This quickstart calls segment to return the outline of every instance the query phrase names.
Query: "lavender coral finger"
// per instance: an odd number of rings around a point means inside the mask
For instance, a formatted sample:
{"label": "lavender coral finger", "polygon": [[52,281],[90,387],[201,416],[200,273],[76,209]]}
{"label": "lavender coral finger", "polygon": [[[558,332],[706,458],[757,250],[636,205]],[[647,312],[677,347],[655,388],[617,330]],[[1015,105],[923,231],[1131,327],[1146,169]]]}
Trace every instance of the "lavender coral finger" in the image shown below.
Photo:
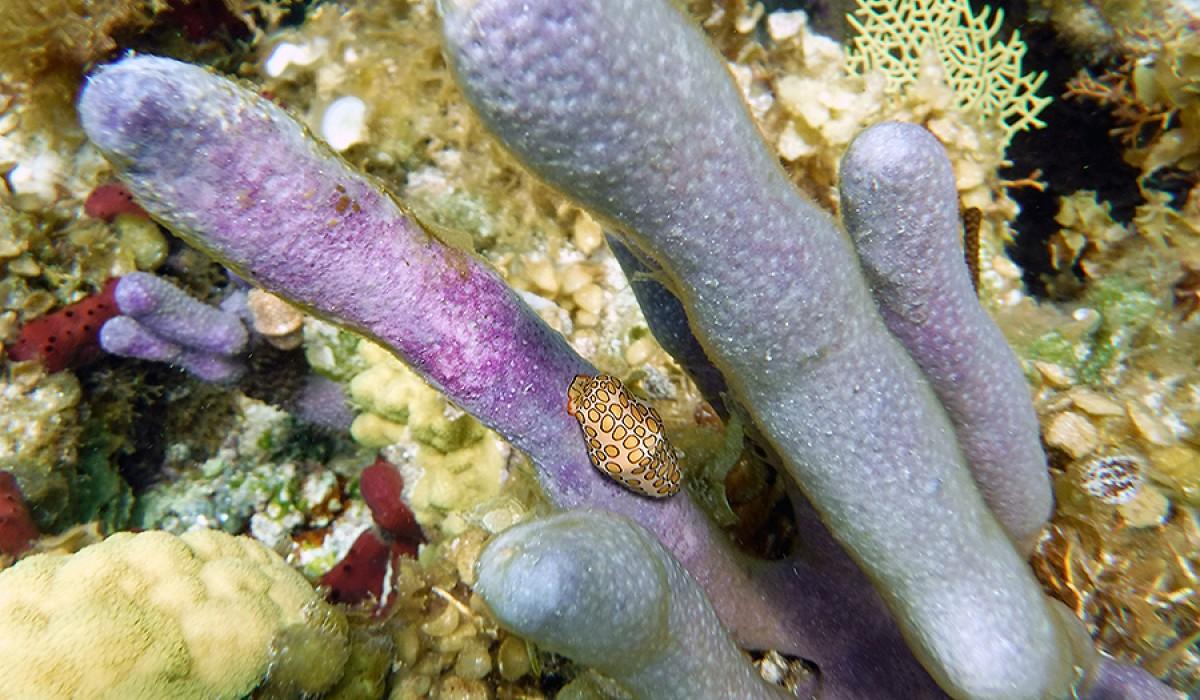
{"label": "lavender coral finger", "polygon": [[236,315],[204,304],[166,280],[150,273],[135,272],[121,277],[115,291],[116,302],[122,313],[133,318],[156,335],[166,340],[199,352],[232,356],[242,352],[246,348],[248,337],[245,327]]}
{"label": "lavender coral finger", "polygon": [[1028,552],[1052,510],[1052,499],[1046,459],[1040,444],[1039,427],[1021,367],[1000,331],[978,302],[962,253],[957,195],[952,167],[940,143],[924,127],[891,121],[871,127],[854,140],[841,162],[840,185],[843,216],[887,326],[923,370],[954,423],[956,433],[984,499],[1014,540]]}
{"label": "lavender coral finger", "polygon": [[135,272],[121,277],[114,291],[115,301],[122,314],[106,322],[100,333],[100,345],[108,352],[122,356],[168,363],[181,368],[204,380],[225,383],[236,381],[244,372],[244,366],[235,356],[246,349],[248,337],[246,330],[237,315],[202,303],[166,280],[149,273]]}
{"label": "lavender coral finger", "polygon": [[178,357],[182,350],[178,345],[157,336],[129,316],[117,316],[104,324],[100,333],[100,342],[105,351],[119,356],[168,363]]}
{"label": "lavender coral finger", "polygon": [[341,432],[348,432],[354,417],[344,385],[320,375],[310,374],[304,378],[300,385],[283,398],[282,404],[285,409],[319,426]]}
{"label": "lavender coral finger", "polygon": [[228,383],[235,381],[242,375],[244,368],[237,360],[212,353],[191,350],[157,335],[129,316],[117,316],[105,323],[100,332],[100,344],[105,351],[120,356],[166,363],[181,368],[206,381]]}
{"label": "lavender coral finger", "polygon": [[[142,56],[102,68],[90,78],[78,104],[82,122],[90,138],[119,166],[132,192],[145,207],[190,242],[211,253],[241,275],[293,301],[384,341],[454,400],[532,454],[574,455],[587,464],[581,439],[567,445],[579,430],[564,410],[566,389],[575,375],[593,371],[489,270],[468,254],[441,244],[373,184],[309,138],[302,126],[275,105],[203,69],[167,59]],[[577,498],[601,484],[586,471],[564,472],[561,490]]]}
{"label": "lavender coral finger", "polygon": [[[822,698],[831,699],[893,696],[906,698],[943,697],[909,657],[899,632],[888,618],[882,603],[862,574],[832,538],[803,497],[791,490],[796,526],[804,541],[803,552],[786,562],[772,563],[757,569],[761,586],[793,601],[796,608],[809,611],[812,616],[792,622],[801,626],[802,645],[795,652],[819,664],[822,681]],[[728,415],[725,380],[709,361],[691,331],[681,302],[654,276],[657,270],[644,262],[616,236],[605,236],[614,254],[624,270],[650,328],[661,345],[688,371],[707,400],[723,415]],[[772,454],[767,459],[778,465],[778,457]]]}
{"label": "lavender coral finger", "polygon": [[1176,691],[1167,686],[1145,670],[1107,657],[1102,657],[1096,670],[1080,690],[1079,697],[1083,700],[1186,700],[1184,693]]}
{"label": "lavender coral finger", "polygon": [[584,510],[564,513],[516,526],[491,541],[479,559],[476,589],[504,626],[544,648],[567,656],[617,680],[634,698],[661,700],[706,698],[779,699],[791,696],[764,682],[729,637],[698,585],[647,531],[627,519],[600,511]]}
{"label": "lavender coral finger", "polygon": [[447,51],[464,92],[496,135],[545,180],[617,225],[662,269],[708,356],[784,460],[831,530],[875,582],[919,658],[948,693],[964,698],[1040,698],[1069,696],[1075,673],[1065,636],[1026,565],[981,499],[962,458],[952,427],[916,365],[882,323],[847,238],[826,215],[794,189],[759,136],[724,65],[703,36],[669,1],[442,0]]}
{"label": "lavender coral finger", "polygon": [[198,67],[151,56],[136,56],[102,68],[90,77],[77,105],[85,132],[112,162],[141,205],[182,237],[226,263],[242,276],[318,314],[381,341],[451,399],[531,457],[548,497],[559,506],[592,505],[628,515],[669,542],[677,558],[703,581],[724,618],[738,624],[738,633],[764,646],[792,649],[779,601],[744,592],[752,584],[713,526],[690,499],[676,497],[657,505],[628,492],[592,468],[578,424],[566,412],[566,391],[577,374],[597,374],[484,264],[466,252],[443,245],[376,185],[308,136],[303,127],[272,102]]}
{"label": "lavender coral finger", "polygon": [[241,378],[245,371],[244,365],[238,360],[213,353],[207,353],[185,349],[173,363],[204,381],[220,383],[232,383]]}

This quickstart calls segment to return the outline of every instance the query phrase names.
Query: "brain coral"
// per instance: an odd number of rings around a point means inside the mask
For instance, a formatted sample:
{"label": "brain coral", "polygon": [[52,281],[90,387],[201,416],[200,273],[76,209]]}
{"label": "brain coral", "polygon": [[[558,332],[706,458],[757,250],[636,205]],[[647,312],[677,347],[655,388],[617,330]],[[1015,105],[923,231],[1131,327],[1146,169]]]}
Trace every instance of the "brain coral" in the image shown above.
{"label": "brain coral", "polygon": [[302,576],[275,554],[251,539],[204,529],[178,537],[159,531],[116,534],[75,554],[46,554],[30,557],[0,573],[0,697],[34,700],[66,697],[134,700],[144,698],[210,699],[242,697],[263,682],[295,696],[323,691],[340,678],[347,654],[347,624],[342,614],[324,602]]}

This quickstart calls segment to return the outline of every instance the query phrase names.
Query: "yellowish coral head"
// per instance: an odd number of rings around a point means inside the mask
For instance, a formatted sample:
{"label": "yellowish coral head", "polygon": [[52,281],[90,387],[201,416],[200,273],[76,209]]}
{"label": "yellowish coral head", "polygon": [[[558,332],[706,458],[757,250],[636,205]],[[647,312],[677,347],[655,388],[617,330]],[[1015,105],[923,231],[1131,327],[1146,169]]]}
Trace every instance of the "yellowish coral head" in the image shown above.
{"label": "yellowish coral head", "polygon": [[[348,653],[345,616],[324,602],[300,574],[256,541],[215,531],[198,531],[179,537],[158,530],[135,534],[122,532],[73,554],[35,555],[0,573],[0,696],[30,699],[72,697],[105,698],[239,698],[264,682],[301,693],[318,693],[339,680]],[[282,668],[275,662],[284,643],[290,660]]]}

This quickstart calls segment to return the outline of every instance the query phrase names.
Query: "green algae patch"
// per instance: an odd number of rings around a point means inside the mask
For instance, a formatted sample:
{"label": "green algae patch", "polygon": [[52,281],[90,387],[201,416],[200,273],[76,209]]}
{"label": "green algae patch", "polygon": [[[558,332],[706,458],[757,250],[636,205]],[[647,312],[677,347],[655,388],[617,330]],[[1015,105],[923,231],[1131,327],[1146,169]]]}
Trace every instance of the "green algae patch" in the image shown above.
{"label": "green algae patch", "polygon": [[1035,339],[1027,348],[1026,358],[1052,363],[1070,372],[1077,382],[1092,385],[1108,381],[1111,374],[1120,372],[1144,332],[1151,326],[1160,310],[1159,301],[1142,286],[1125,277],[1113,276],[1093,283],[1083,298],[1081,309],[1091,320],[1074,340],[1059,330],[1050,331]]}

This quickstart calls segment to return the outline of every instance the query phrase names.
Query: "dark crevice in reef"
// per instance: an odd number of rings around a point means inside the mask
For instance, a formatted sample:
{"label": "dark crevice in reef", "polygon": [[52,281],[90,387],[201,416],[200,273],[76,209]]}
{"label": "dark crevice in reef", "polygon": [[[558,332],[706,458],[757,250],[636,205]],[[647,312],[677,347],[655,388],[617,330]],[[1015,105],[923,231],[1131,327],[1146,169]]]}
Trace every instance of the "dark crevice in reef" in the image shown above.
{"label": "dark crevice in reef", "polygon": [[268,0],[258,3],[230,3],[223,0],[167,0],[164,10],[156,15],[151,26],[132,34],[124,33],[116,37],[118,47],[105,60],[115,59],[128,50],[171,57],[190,62],[208,64],[226,73],[236,73],[241,62],[247,59],[257,42],[256,32],[264,29],[298,27],[317,6],[332,0]]}
{"label": "dark crevice in reef", "polygon": [[[1063,98],[1067,83],[1087,62],[1060,43],[1050,25],[1025,21],[1028,11],[1026,0],[1001,0],[993,5],[1005,11],[1006,33],[1018,28],[1028,49],[1023,62],[1025,72],[1045,71],[1048,77],[1038,93],[1054,100],[1039,116],[1047,127],[1016,134],[1006,154],[1013,165],[1002,171],[1002,176],[1013,180],[1027,177],[1038,169],[1048,188],[1041,192],[1029,187],[1010,190],[1010,195],[1020,206],[1020,214],[1014,223],[1015,239],[1008,249],[1009,256],[1024,270],[1024,282],[1032,294],[1044,298],[1048,295],[1047,278],[1053,274],[1047,242],[1060,229],[1055,220],[1060,198],[1080,190],[1096,190],[1098,200],[1110,203],[1114,220],[1127,223],[1142,200],[1136,185],[1137,170],[1123,161],[1120,144],[1109,132],[1116,126],[1108,110],[1095,102]],[[976,12],[982,8],[978,0],[972,0]]]}
{"label": "dark crevice in reef", "polygon": [[[1019,180],[1039,170],[1047,188],[1042,192],[1026,187],[1009,191],[1022,210],[1013,225],[1016,236],[1007,253],[1024,270],[1024,282],[1031,293],[1043,299],[1049,295],[1047,280],[1056,274],[1051,264],[1047,242],[1060,229],[1055,220],[1060,198],[1080,190],[1096,190],[1098,199],[1110,203],[1115,221],[1129,223],[1137,206],[1144,202],[1136,186],[1137,170],[1123,161],[1120,144],[1109,132],[1116,126],[1108,110],[1095,102],[1063,98],[1067,81],[1089,63],[1060,43],[1050,25],[1027,21],[1029,9],[1026,0],[971,0],[973,13],[979,14],[988,9],[1004,11],[1004,26],[999,37],[1004,40],[1016,29],[1028,48],[1022,67],[1027,72],[1045,71],[1048,77],[1038,93],[1055,99],[1040,115],[1047,127],[1015,135],[1006,155],[1013,165],[1001,172],[1003,178]],[[808,13],[815,29],[834,38],[845,38],[844,13],[854,11],[854,0],[770,0],[765,3],[767,11],[802,9]],[[1177,202],[1186,197],[1188,182],[1164,173],[1146,184],[1170,191]],[[1093,66],[1093,73],[1103,72],[1105,66]]]}
{"label": "dark crevice in reef", "polygon": [[95,467],[107,461],[136,493],[140,493],[159,480],[159,470],[165,451],[164,429],[166,410],[165,388],[171,379],[171,370],[166,366],[144,365],[113,356],[105,356],[94,365],[77,371],[85,396],[83,414],[93,440],[83,449],[84,455],[91,449]]}
{"label": "dark crevice in reef", "polygon": [[857,5],[856,0],[766,0],[763,4],[766,12],[803,10],[808,16],[811,25],[817,32],[839,41],[845,41],[849,27],[845,18],[854,11]]}
{"label": "dark crevice in reef", "polygon": [[165,458],[166,446],[166,421],[168,405],[167,388],[176,377],[167,366],[146,366],[142,381],[144,389],[132,398],[131,409],[136,419],[130,421],[127,448],[118,458],[119,472],[136,494],[141,494],[162,479],[161,466]]}

